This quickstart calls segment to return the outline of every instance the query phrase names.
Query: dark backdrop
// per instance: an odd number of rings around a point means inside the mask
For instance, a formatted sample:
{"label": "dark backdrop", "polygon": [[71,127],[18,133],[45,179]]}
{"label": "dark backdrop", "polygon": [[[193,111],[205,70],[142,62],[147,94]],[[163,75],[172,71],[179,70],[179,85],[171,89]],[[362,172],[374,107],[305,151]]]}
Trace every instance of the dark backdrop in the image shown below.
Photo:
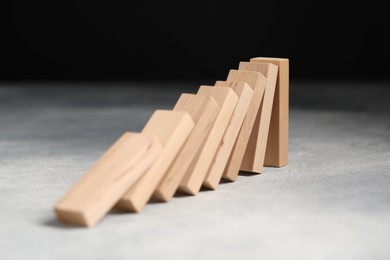
{"label": "dark backdrop", "polygon": [[294,1],[213,1],[199,1],[183,1],[89,1],[10,1],[2,6],[1,24],[0,75],[2,79],[155,79],[223,78],[229,69],[237,67],[238,62],[255,56],[288,57],[291,61],[291,77],[296,78],[333,79],[337,78],[380,79],[389,79],[389,53],[389,10],[370,1],[363,4],[351,2],[349,6],[343,6],[325,1],[309,1],[305,4]]}

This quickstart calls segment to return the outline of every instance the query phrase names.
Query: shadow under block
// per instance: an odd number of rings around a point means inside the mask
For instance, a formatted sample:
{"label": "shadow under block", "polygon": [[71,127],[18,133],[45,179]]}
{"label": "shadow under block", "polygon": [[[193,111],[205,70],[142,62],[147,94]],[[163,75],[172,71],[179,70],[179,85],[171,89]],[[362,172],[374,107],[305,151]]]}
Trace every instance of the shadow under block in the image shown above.
{"label": "shadow under block", "polygon": [[212,97],[204,95],[186,94],[182,94],[180,97],[173,110],[176,111],[184,111],[188,112],[194,121],[195,125],[189,137],[173,163],[159,184],[154,193],[153,197],[158,200],[167,202],[172,198],[195,156],[200,148],[203,142],[207,137],[220,110],[220,107]]}
{"label": "shadow under block", "polygon": [[245,153],[240,169],[240,170],[261,173],[263,172],[263,168],[265,157],[266,148],[269,131],[272,108],[278,72],[278,66],[268,63],[252,62],[241,62],[239,66],[239,70],[254,71],[262,73],[266,78],[266,85],[264,94],[256,120]]}
{"label": "shadow under block", "polygon": [[231,89],[235,92],[239,99],[222,140],[221,144],[217,152],[212,165],[209,170],[207,175],[203,183],[204,186],[211,189],[216,189],[221,179],[228,160],[242,125],[250,103],[253,93],[252,88],[247,84],[243,82],[230,82],[218,81],[215,86],[218,87],[227,87]]}
{"label": "shadow under block", "polygon": [[214,98],[220,107],[220,111],[208,135],[191,164],[179,186],[178,191],[193,195],[197,194],[199,191],[217,152],[221,144],[223,137],[238,101],[238,98],[232,89],[228,88],[220,87],[219,88],[206,86],[201,86],[197,94],[208,95]]}
{"label": "shadow under block", "polygon": [[253,90],[253,94],[243,123],[241,128],[237,139],[223,174],[223,178],[231,181],[235,181],[239,172],[240,168],[251,133],[254,126],[255,120],[260,107],[261,101],[262,101],[265,88],[266,80],[265,76],[258,72],[234,70],[230,70],[229,74],[226,81],[231,82],[244,82],[248,84]]}
{"label": "shadow under block", "polygon": [[93,226],[105,215],[152,164],[157,158],[161,151],[161,145],[156,136],[143,133],[133,133],[127,132],[105,153],[57,203],[54,207],[57,218],[62,222],[70,224],[85,226]]}
{"label": "shadow under block", "polygon": [[265,162],[265,166],[281,167],[288,164],[288,143],[289,121],[289,60],[280,58],[266,58],[260,57],[251,59],[250,62],[255,62],[270,63],[278,66],[279,67],[274,99],[271,118],[270,127],[266,151]]}
{"label": "shadow under block", "polygon": [[127,192],[120,200],[116,206],[119,209],[135,212],[139,212],[146,204],[171,164],[174,160],[193,129],[194,123],[191,117],[187,112],[178,111],[156,110],[142,131],[142,133],[155,134],[162,144],[162,151],[157,159],[146,172]]}

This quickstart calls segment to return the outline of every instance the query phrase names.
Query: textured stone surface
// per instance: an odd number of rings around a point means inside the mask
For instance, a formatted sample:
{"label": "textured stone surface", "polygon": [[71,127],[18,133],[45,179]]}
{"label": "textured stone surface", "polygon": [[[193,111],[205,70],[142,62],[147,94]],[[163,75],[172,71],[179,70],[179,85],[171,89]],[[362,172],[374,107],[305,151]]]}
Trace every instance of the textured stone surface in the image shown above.
{"label": "textured stone surface", "polygon": [[220,259],[389,259],[390,223],[390,90],[386,84],[369,84],[298,82],[291,85],[290,140],[289,166],[280,169],[266,168],[263,175],[239,176],[238,182],[221,184],[216,191],[205,191],[194,197],[176,197],[169,203],[151,203],[139,214],[111,213],[92,229],[68,227],[57,223],[51,206],[103,153],[123,132],[140,130],[155,109],[171,109],[181,92],[196,92],[195,86],[207,83],[134,83],[74,84],[24,83],[0,84],[0,251],[2,259],[67,259],[76,257],[82,259],[200,259],[207,257]]}

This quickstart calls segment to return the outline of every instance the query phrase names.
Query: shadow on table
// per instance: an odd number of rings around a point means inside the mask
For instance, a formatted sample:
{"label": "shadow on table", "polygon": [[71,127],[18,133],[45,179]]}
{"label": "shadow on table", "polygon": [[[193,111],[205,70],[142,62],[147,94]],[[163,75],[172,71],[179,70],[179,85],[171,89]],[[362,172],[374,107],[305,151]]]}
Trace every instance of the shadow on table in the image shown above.
{"label": "shadow on table", "polygon": [[85,229],[85,227],[78,226],[65,224],[60,222],[54,217],[54,216],[50,218],[44,221],[43,221],[42,225],[48,227],[62,229]]}

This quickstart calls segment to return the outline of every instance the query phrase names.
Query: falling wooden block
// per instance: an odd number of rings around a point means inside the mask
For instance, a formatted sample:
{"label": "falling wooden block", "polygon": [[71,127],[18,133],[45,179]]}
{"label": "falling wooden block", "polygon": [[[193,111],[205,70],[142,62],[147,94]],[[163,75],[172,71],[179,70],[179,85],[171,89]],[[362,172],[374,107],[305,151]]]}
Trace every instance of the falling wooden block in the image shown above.
{"label": "falling wooden block", "polygon": [[87,226],[93,226],[104,216],[127,191],[145,172],[156,159],[161,151],[161,145],[156,136],[151,135],[144,133],[133,133],[127,132],[112,146],[64,196],[58,201],[54,207],[57,218],[62,222],[76,225]]}
{"label": "falling wooden block", "polygon": [[287,165],[288,161],[288,145],[289,111],[289,60],[280,58],[264,58],[254,58],[249,61],[254,62],[271,63],[279,67],[272,112],[265,158],[264,164],[267,166],[280,167]]}
{"label": "falling wooden block", "polygon": [[222,87],[227,87],[231,89],[235,92],[239,99],[222,140],[221,144],[216,154],[212,165],[209,170],[207,175],[203,183],[204,186],[211,189],[216,189],[221,179],[228,160],[241,128],[250,103],[253,94],[253,90],[249,85],[244,82],[228,82],[218,81],[215,86]]}
{"label": "falling wooden block", "polygon": [[151,197],[154,191],[176,157],[194,127],[194,123],[191,117],[187,112],[179,111],[172,111],[156,110],[142,131],[142,133],[155,134],[162,144],[162,151],[157,159],[144,175],[140,178],[120,200],[116,206],[119,209],[137,212],[142,209]]}
{"label": "falling wooden block", "polygon": [[227,128],[231,117],[232,117],[235,107],[238,101],[238,97],[231,88],[201,86],[197,94],[208,95],[215,99],[220,107],[220,111],[211,129],[209,134],[195,158],[192,162],[179,187],[179,191],[193,195],[197,194],[199,191],[211,165],[214,159],[215,155],[221,144],[222,139]]}
{"label": "falling wooden block", "polygon": [[265,156],[267,142],[269,131],[272,108],[278,72],[278,66],[269,63],[251,62],[241,62],[239,66],[239,70],[255,71],[263,74],[266,78],[266,86],[262,102],[256,118],[255,125],[250,137],[240,169],[246,171],[261,173],[263,172],[263,168]]}
{"label": "falling wooden block", "polygon": [[185,111],[190,114],[195,123],[195,126],[186,142],[172,165],[159,184],[154,193],[153,197],[159,200],[167,202],[172,198],[195,156],[200,148],[206,137],[207,137],[220,110],[219,106],[212,97],[204,95],[186,94],[182,94],[175,106],[173,110],[176,111]]}
{"label": "falling wooden block", "polygon": [[237,177],[245,152],[252,130],[254,127],[255,120],[260,107],[260,104],[262,100],[265,88],[266,80],[265,76],[258,72],[234,70],[230,70],[229,74],[226,81],[235,82],[244,82],[248,84],[253,90],[253,94],[244,121],[237,139],[223,174],[223,178],[231,181],[235,181]]}

